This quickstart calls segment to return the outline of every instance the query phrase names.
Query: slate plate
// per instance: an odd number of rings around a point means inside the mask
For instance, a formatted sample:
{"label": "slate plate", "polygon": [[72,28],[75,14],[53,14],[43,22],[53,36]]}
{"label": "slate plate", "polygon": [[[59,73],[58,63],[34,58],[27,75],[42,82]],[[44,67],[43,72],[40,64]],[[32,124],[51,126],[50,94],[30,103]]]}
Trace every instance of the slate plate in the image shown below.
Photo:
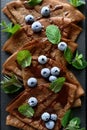
{"label": "slate plate", "polygon": [[[1,90],[1,130],[17,130],[17,129],[13,127],[7,126],[5,124],[6,115],[8,114],[5,110],[6,107],[9,102],[17,95],[13,94],[15,95],[8,95],[4,94]],[[81,52],[83,54],[86,59],[87,59],[87,44],[86,46],[87,38],[87,27],[86,22],[87,24],[87,17],[86,20],[85,20],[80,23],[81,27],[82,25],[83,31],[80,35],[77,41],[77,42],[79,45],[78,49],[80,53]],[[77,108],[73,110],[73,114],[76,116],[80,117],[81,119],[81,123],[83,128],[85,126],[86,128],[86,94],[84,98],[82,98],[82,106],[81,108]],[[84,88],[86,92],[86,87],[87,83],[86,78],[87,80],[86,75],[86,70],[81,71],[77,71],[74,69],[73,71],[75,74],[77,78],[80,82],[83,87],[84,87]],[[1,64],[3,64],[5,60],[6,60],[9,55],[7,53],[3,52],[1,52]],[[1,46],[3,46],[3,45],[7,39],[8,37],[9,36],[5,33],[2,33],[1,38]],[[86,1],[86,6],[80,8],[80,9],[85,15],[86,17],[87,15],[87,0]],[[1,8],[3,8],[7,2],[12,1],[10,0],[1,0]],[[8,18],[1,12],[1,20],[6,20],[4,21],[9,22]],[[2,71],[2,66],[1,69]]]}

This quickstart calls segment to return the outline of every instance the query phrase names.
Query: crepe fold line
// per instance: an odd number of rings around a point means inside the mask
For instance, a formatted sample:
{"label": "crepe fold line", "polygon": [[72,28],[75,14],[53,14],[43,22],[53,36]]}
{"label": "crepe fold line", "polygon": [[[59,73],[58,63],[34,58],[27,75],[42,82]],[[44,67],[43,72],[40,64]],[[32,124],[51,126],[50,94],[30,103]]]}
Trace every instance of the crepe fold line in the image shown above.
{"label": "crepe fold line", "polygon": [[31,14],[35,17],[36,21],[38,17],[39,18],[42,18],[40,11],[43,6],[49,6],[51,10],[51,12],[50,16],[52,17],[56,16],[61,17],[65,17],[71,19],[71,21],[76,23],[84,19],[85,18],[83,14],[71,5],[67,3],[56,0],[52,1],[54,0],[43,0],[43,2],[39,5],[38,5],[33,8],[32,8],[28,6],[26,6],[22,0],[22,2],[18,0],[19,1],[14,1],[7,3],[5,7],[4,7],[2,11],[3,11],[3,13],[7,15],[14,24],[17,23],[23,26],[26,24],[24,18],[26,15]]}
{"label": "crepe fold line", "polygon": [[21,47],[27,43],[29,44],[29,42],[34,40],[37,39],[37,40],[40,39],[45,39],[46,37],[46,27],[51,24],[54,25],[58,26],[59,30],[60,28],[62,38],[64,38],[68,39],[72,41],[75,41],[78,36],[82,30],[81,28],[76,25],[72,23],[71,24],[71,20],[67,18],[57,17],[50,17],[52,18],[44,19],[39,20],[43,26],[43,28],[42,32],[38,33],[34,33],[31,28],[31,25],[27,25],[23,27],[6,41],[5,44],[4,44],[2,49],[5,51],[10,52],[8,53],[13,53],[19,49]]}
{"label": "crepe fold line", "polygon": [[[55,112],[58,116],[58,119],[55,126],[54,130],[59,130],[61,127],[61,120],[67,110],[70,109],[73,103],[75,98],[76,86],[67,82],[66,82],[59,93],[55,94],[53,93],[55,92],[50,91],[49,86],[49,84],[45,84],[38,86],[34,89],[34,92],[33,89],[29,90],[28,89],[23,92],[16,97],[16,99],[15,99],[7,106],[6,111],[15,116],[20,120],[23,122],[24,122],[30,126],[35,128],[39,130],[46,129],[44,130],[47,130],[47,128],[45,128],[44,124],[45,123],[41,121],[41,114],[45,111],[50,112],[48,113],[53,113],[55,110]],[[35,109],[35,113],[33,117],[31,118],[30,119],[22,115],[18,112],[18,107],[23,104],[27,103],[28,99],[32,96],[34,95],[37,98],[38,102],[38,104],[36,108]],[[62,97],[62,93],[64,97],[62,101],[61,99]],[[39,94],[40,93],[42,94]]]}

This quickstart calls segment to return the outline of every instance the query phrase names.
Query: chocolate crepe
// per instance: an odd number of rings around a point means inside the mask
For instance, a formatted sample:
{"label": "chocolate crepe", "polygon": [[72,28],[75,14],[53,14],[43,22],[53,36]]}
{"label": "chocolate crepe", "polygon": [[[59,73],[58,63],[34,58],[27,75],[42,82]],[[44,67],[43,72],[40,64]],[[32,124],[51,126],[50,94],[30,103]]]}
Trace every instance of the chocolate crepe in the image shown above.
{"label": "chocolate crepe", "polygon": [[56,16],[59,17],[63,17],[63,18],[65,17],[71,19],[71,21],[76,23],[84,19],[84,15],[79,11],[71,5],[67,3],[56,0],[52,1],[54,0],[43,0],[43,2],[39,5],[36,6],[32,8],[28,6],[26,6],[25,1],[21,1],[17,0],[19,1],[14,1],[10,2],[7,4],[6,5],[3,9],[2,11],[8,16],[13,23],[17,23],[21,25],[22,26],[24,26],[26,24],[24,18],[26,15],[31,14],[35,17],[36,21],[38,18],[42,18],[40,11],[43,6],[49,6],[50,10],[51,8],[51,12],[50,16],[52,17]]}
{"label": "chocolate crepe", "polygon": [[[33,89],[29,90],[28,89],[23,92],[19,95],[7,106],[6,111],[7,111],[11,114],[18,118],[20,121],[24,122],[32,127],[33,127],[39,130],[43,130],[42,129],[46,130],[48,129],[44,126],[44,122],[41,119],[41,114],[45,111],[49,112],[50,114],[52,113],[56,113],[58,115],[58,119],[55,126],[54,130],[59,130],[61,127],[61,120],[67,110],[70,109],[74,101],[75,97],[76,86],[72,84],[68,83],[65,83],[60,92],[56,94],[49,89],[49,84],[45,84],[35,87],[33,91]],[[37,98],[38,100],[38,104],[36,108],[35,109],[35,113],[33,117],[32,118],[28,118],[22,115],[18,112],[18,107],[23,104],[27,103],[28,99],[32,96],[33,96]]]}
{"label": "chocolate crepe", "polygon": [[13,53],[19,49],[21,47],[27,43],[29,44],[29,42],[34,40],[37,39],[37,40],[41,39],[45,39],[46,37],[46,28],[47,26],[52,24],[53,25],[57,25],[61,32],[62,38],[64,38],[68,39],[72,41],[75,41],[79,34],[80,34],[81,30],[81,28],[76,25],[72,23],[71,24],[71,20],[67,18],[57,17],[50,17],[52,18],[44,19],[39,20],[43,27],[43,28],[42,32],[38,33],[34,33],[31,28],[31,25],[27,25],[21,28],[19,31],[6,41],[3,47],[3,50],[8,52]]}

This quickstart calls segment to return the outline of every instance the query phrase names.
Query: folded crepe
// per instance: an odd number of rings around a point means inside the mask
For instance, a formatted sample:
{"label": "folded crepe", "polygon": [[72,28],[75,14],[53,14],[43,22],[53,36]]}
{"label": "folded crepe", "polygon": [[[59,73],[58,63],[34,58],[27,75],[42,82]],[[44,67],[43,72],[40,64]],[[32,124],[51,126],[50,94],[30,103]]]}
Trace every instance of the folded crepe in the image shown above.
{"label": "folded crepe", "polygon": [[17,23],[21,25],[22,26],[24,26],[26,24],[24,19],[26,15],[31,14],[35,17],[36,21],[39,17],[39,19],[42,18],[40,11],[43,6],[49,6],[49,7],[51,11],[51,12],[50,16],[52,17],[56,16],[65,18],[64,17],[71,19],[71,21],[76,23],[84,19],[84,15],[79,11],[71,5],[67,3],[56,0],[52,1],[54,0],[43,0],[41,4],[36,6],[32,8],[25,3],[25,1],[21,1],[17,0],[19,1],[14,1],[7,3],[5,7],[4,7],[2,11],[5,13],[14,24]]}
{"label": "folded crepe", "polygon": [[[75,98],[76,86],[72,84],[66,82],[63,86],[61,90],[61,91],[56,94],[49,89],[49,84],[45,84],[38,86],[33,89],[29,90],[28,89],[23,92],[16,97],[16,99],[15,99],[7,106],[6,111],[18,118],[20,121],[24,122],[30,126],[39,130],[43,130],[41,129],[47,130],[47,128],[46,128],[44,123],[41,119],[41,114],[46,111],[46,112],[53,113],[57,114],[58,115],[58,119],[55,125],[55,126],[54,130],[60,130],[61,126],[61,120],[64,115],[66,112],[66,111],[70,109],[73,103]],[[18,112],[18,108],[20,105],[27,104],[29,98],[33,96],[36,97],[38,101],[38,103],[37,107],[34,108],[35,112],[34,116],[32,118],[28,118],[24,116],[20,113]]]}
{"label": "folded crepe", "polygon": [[72,23],[71,24],[71,20],[67,18],[57,17],[50,17],[52,18],[44,19],[39,20],[41,23],[43,27],[43,28],[42,32],[38,33],[34,33],[31,28],[31,25],[27,25],[23,27],[15,34],[8,39],[3,46],[2,50],[3,48],[3,50],[8,52],[13,53],[19,49],[20,47],[33,40],[38,39],[45,39],[46,37],[46,27],[51,24],[53,25],[57,25],[59,28],[61,32],[62,38],[66,38],[72,40],[70,41],[75,41],[78,36],[82,30],[81,28],[76,25]]}
{"label": "folded crepe", "polygon": [[[36,56],[40,55],[38,54],[42,52],[42,54],[47,55],[49,56],[47,57],[53,57],[51,58],[57,61],[59,59],[62,61],[65,66],[66,66],[67,63],[64,57],[63,58],[63,54],[62,52],[58,50],[57,45],[53,45],[45,39],[46,40],[42,39],[43,40],[39,39],[37,40],[33,40],[33,41],[26,44],[13,54],[5,61],[3,65],[3,69],[2,71],[3,73],[9,75],[10,77],[11,72],[12,72],[17,75],[17,76],[22,78],[22,75],[21,68],[18,64],[16,60],[16,58],[18,51],[26,49],[27,50],[31,50],[32,56],[34,56],[34,52],[36,51],[36,55],[35,53]],[[73,53],[76,49],[78,45],[75,43],[67,39],[60,39],[65,42],[66,42],[69,47],[70,47],[72,51]]]}
{"label": "folded crepe", "polygon": [[[25,123],[18,119],[16,116],[12,115],[8,115],[6,118],[6,125],[14,126],[14,127],[25,130],[36,130],[36,129]],[[81,105],[81,99],[77,99],[76,101],[75,99],[73,106],[72,107],[82,106]]]}
{"label": "folded crepe", "polygon": [[[22,48],[20,49],[23,50],[29,50],[32,56],[33,57],[37,57],[41,55],[45,55],[49,58],[53,60],[50,60],[50,64],[53,64],[51,65],[52,67],[55,63],[55,67],[56,66],[60,67],[61,71],[61,75],[65,77],[69,83],[75,84],[77,86],[76,97],[78,98],[83,95],[84,95],[84,91],[81,85],[72,72],[67,69],[67,63],[64,57],[63,52],[62,53],[59,49],[58,51],[57,45],[54,45],[47,41],[43,42],[45,41],[37,41],[39,42],[34,41],[30,43],[32,44],[28,46],[28,44],[27,44]],[[33,66],[32,68],[32,63],[31,66],[29,68],[31,68],[30,71],[30,73],[28,73],[26,72],[28,71],[24,71],[27,73],[24,73],[23,74],[23,69],[18,64],[16,59],[18,51],[16,52],[11,56],[7,59],[3,65],[3,71],[1,71],[5,74],[11,75],[11,73],[13,73],[17,75],[17,76],[21,78],[25,81],[25,78],[28,77],[24,75],[27,75],[37,72],[38,74],[37,69],[35,71],[35,69],[36,68],[38,68],[38,66],[36,63],[36,67],[34,68]],[[73,51],[75,51],[74,49],[76,49],[76,45],[76,44],[72,44],[72,41],[71,44],[68,43],[67,41],[68,46],[72,48],[71,49],[73,48]],[[70,46],[70,45],[75,45],[75,46],[72,46],[74,47]],[[34,67],[35,66],[35,61],[34,63]],[[32,62],[33,64],[33,59]],[[34,72],[32,71],[34,70]],[[26,70],[27,68],[25,69]],[[40,76],[39,77],[40,79]]]}
{"label": "folded crepe", "polygon": [[[23,130],[36,130],[36,129],[32,127],[28,124],[22,121],[15,116],[13,115],[8,115],[6,118],[6,125],[15,126],[13,127],[19,128]],[[78,99],[74,101],[74,105],[71,107],[81,106],[81,101],[82,100]]]}
{"label": "folded crepe", "polygon": [[[32,58],[33,60],[32,61],[32,65],[31,66],[24,69],[22,69],[22,71],[23,83],[26,89],[28,88],[29,90],[29,86],[27,84],[28,79],[32,77],[35,77],[37,79],[38,83],[38,85],[43,85],[41,84],[47,83],[50,81],[47,79],[42,78],[41,73],[41,69],[43,68],[47,68],[51,69],[52,67],[56,66],[62,69],[61,70],[59,77],[61,77],[62,75],[62,77],[66,75],[67,72],[68,74],[69,72],[65,66],[64,67],[60,60],[57,62],[56,62],[53,60],[49,58],[48,57],[48,61],[47,64],[43,65],[40,65],[38,62],[38,57],[37,56],[33,56]],[[75,98],[77,99],[75,100],[72,107],[80,107],[81,105],[81,101],[80,96],[81,96],[85,93],[82,91],[84,91],[80,85],[78,88],[77,86],[76,94]],[[69,82],[70,82],[70,81],[69,77],[66,76],[66,81]],[[72,83],[74,84],[73,81]],[[78,91],[79,89],[79,93]]]}

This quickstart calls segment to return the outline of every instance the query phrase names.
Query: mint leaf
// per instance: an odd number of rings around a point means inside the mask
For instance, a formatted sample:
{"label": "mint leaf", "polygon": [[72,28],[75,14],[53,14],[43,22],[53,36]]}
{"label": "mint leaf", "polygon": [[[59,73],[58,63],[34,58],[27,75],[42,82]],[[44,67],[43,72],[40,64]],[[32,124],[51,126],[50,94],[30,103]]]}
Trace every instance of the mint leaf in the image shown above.
{"label": "mint leaf", "polygon": [[30,106],[28,104],[24,104],[18,107],[19,114],[20,113],[25,116],[29,118],[33,117],[34,113],[34,109]]}
{"label": "mint leaf", "polygon": [[41,3],[43,1],[41,0],[29,0],[28,3],[30,6],[35,6]]}
{"label": "mint leaf", "polygon": [[72,63],[73,55],[73,54],[70,48],[67,47],[64,51],[64,56],[67,62],[70,64]]}
{"label": "mint leaf", "polygon": [[86,130],[86,128],[80,128],[80,130]]}
{"label": "mint leaf", "polygon": [[11,33],[12,25],[12,23],[6,24],[4,21],[2,25],[3,27],[2,32],[6,32]]}
{"label": "mint leaf", "polygon": [[4,87],[2,88],[4,92],[4,93],[8,94],[12,94],[20,90],[21,86],[19,87],[20,86],[15,86],[14,84],[7,87]]}
{"label": "mint leaf", "polygon": [[83,60],[75,60],[72,62],[72,66],[77,69],[80,70],[85,69],[87,66],[87,61],[86,61],[82,59]]}
{"label": "mint leaf", "polygon": [[52,82],[49,88],[54,92],[57,93],[61,90],[63,86],[65,81],[65,77],[59,77],[59,78]]}
{"label": "mint leaf", "polygon": [[58,27],[54,25],[49,25],[46,29],[46,35],[49,41],[53,44],[58,44],[60,41],[61,37],[61,33]]}
{"label": "mint leaf", "polygon": [[78,60],[84,57],[83,56],[83,55],[78,53],[78,51],[76,51],[76,56],[75,56],[77,60],[78,58]]}
{"label": "mint leaf", "polygon": [[71,110],[69,109],[65,114],[61,121],[62,126],[65,128],[69,122],[69,121],[71,117]]}
{"label": "mint leaf", "polygon": [[85,4],[85,1],[81,0],[69,0],[71,4],[75,7],[77,7]]}
{"label": "mint leaf", "polygon": [[72,61],[72,66],[79,70],[83,69],[87,67],[87,60],[86,62],[83,58],[83,55],[82,54],[78,54],[78,52],[77,50],[75,57]]}
{"label": "mint leaf", "polygon": [[83,58],[83,55],[82,54],[78,54],[78,50],[76,53],[74,58],[73,55],[73,54],[71,50],[69,50],[71,49],[67,47],[65,51],[64,52],[64,56],[66,60],[70,65],[71,63],[73,67],[79,70],[81,70],[87,67],[87,60],[86,62]]}
{"label": "mint leaf", "polygon": [[64,128],[64,130],[87,130],[84,128],[80,128],[81,121],[80,118],[76,117],[75,117],[71,119],[72,115],[71,110],[70,108],[65,114],[61,121],[61,123]]}
{"label": "mint leaf", "polygon": [[1,87],[3,91],[7,94],[11,94],[15,92],[16,92],[22,88],[22,84],[15,75],[12,75],[12,77],[9,77],[5,75],[3,80],[1,82]]}
{"label": "mint leaf", "polygon": [[7,27],[7,25],[5,21],[2,21],[0,24],[0,26]]}
{"label": "mint leaf", "polygon": [[0,23],[1,26],[3,26],[2,32],[6,32],[11,34],[11,35],[15,34],[19,29],[20,31],[20,27],[21,28],[19,24],[15,24],[14,27],[12,23],[7,24],[5,21],[2,21],[2,23]]}
{"label": "mint leaf", "polygon": [[75,117],[72,119],[71,119],[69,123],[70,125],[79,126],[81,122],[80,119],[81,118]]}
{"label": "mint leaf", "polygon": [[32,57],[30,52],[27,50],[21,50],[23,51],[19,51],[17,54],[17,61],[19,65],[22,65],[20,66],[24,68],[30,66],[31,65],[31,61]]}
{"label": "mint leaf", "polygon": [[76,117],[72,118],[69,122],[69,123],[66,128],[66,130],[85,130],[85,128],[80,128],[81,121],[80,118]]}
{"label": "mint leaf", "polygon": [[12,28],[11,33],[14,34],[19,30],[21,29],[19,28],[21,28],[19,24],[15,24]]}

